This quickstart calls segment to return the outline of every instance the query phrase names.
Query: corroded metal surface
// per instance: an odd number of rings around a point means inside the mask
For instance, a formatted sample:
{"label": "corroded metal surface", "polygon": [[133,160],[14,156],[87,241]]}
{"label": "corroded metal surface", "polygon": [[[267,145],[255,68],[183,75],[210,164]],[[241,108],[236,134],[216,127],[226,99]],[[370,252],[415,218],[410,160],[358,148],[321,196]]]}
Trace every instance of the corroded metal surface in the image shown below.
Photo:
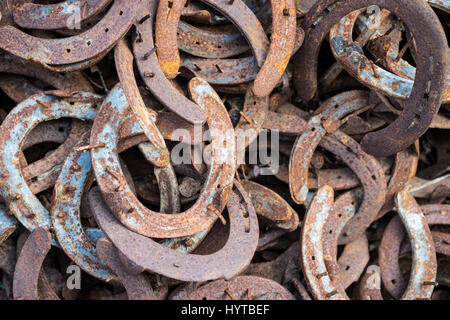
{"label": "corroded metal surface", "polygon": [[286,289],[274,281],[268,279],[251,276],[239,276],[228,281],[224,280],[218,280],[202,286],[186,296],[185,299],[190,300],[241,300],[294,300],[294,296]]}
{"label": "corroded metal surface", "polygon": [[0,299],[69,300],[181,300],[185,299],[236,300],[312,300],[447,299],[450,295],[450,224],[449,203],[450,186],[449,99],[448,44],[443,31],[448,25],[449,2],[437,0],[196,0],[54,0],[50,1],[0,0],[0,236]]}
{"label": "corroded metal surface", "polygon": [[39,300],[38,283],[39,275],[42,265],[47,254],[51,247],[51,234],[47,230],[40,228],[36,228],[27,239],[22,249],[18,259],[14,274],[13,291],[14,298],[18,300]]}
{"label": "corroded metal surface", "polygon": [[13,12],[14,22],[23,28],[32,29],[42,29],[46,30],[63,29],[70,26],[74,23],[70,20],[74,18],[72,16],[76,11],[74,10],[79,10],[80,14],[80,23],[94,16],[103,10],[112,0],[67,0],[59,3],[47,5],[41,5],[33,3],[27,3],[15,8]]}
{"label": "corroded metal surface", "polygon": [[[439,21],[428,5],[422,1],[407,2],[397,1],[384,1],[382,7],[395,12],[398,17],[404,21],[415,38],[418,47],[422,55],[416,57],[417,71],[413,89],[401,115],[388,127],[365,136],[362,142],[363,149],[374,155],[381,156],[387,156],[398,152],[410,145],[423,134],[430,124],[439,107],[446,83],[447,47],[444,32]],[[352,11],[378,3],[369,0],[365,1],[337,1],[323,0],[316,3],[303,22],[307,35],[305,42],[295,58],[296,65],[295,84],[298,92],[302,98],[310,100],[314,95],[317,87],[317,55],[322,41],[332,26],[338,22],[341,18]],[[357,47],[347,47],[346,43],[337,39],[333,42],[336,52],[350,56],[346,70],[355,75],[373,72],[371,68],[372,63],[365,58]],[[331,4],[335,6],[326,11]],[[316,23],[319,18],[321,23]]]}
{"label": "corroded metal surface", "polygon": [[[98,189],[93,189],[90,194],[91,206],[97,221],[106,234],[116,247],[130,260],[148,270],[162,274],[171,278],[186,281],[204,281],[224,277],[228,279],[241,271],[249,262],[256,248],[258,236],[258,225],[255,212],[248,197],[237,187],[237,193],[231,193],[228,205],[230,220],[230,233],[227,242],[221,250],[209,255],[187,255],[161,246],[152,240],[131,231],[121,225],[112,215],[104,202]],[[154,259],[154,255],[159,257],[158,261]],[[245,208],[240,204],[243,200]]]}

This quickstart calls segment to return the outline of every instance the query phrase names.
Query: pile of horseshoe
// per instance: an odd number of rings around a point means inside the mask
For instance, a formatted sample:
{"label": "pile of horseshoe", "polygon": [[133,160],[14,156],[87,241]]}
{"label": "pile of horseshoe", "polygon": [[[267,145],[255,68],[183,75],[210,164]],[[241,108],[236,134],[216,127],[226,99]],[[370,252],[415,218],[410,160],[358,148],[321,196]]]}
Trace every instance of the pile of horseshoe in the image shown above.
{"label": "pile of horseshoe", "polygon": [[[0,0],[0,300],[450,300],[450,129],[449,0],[11,0]],[[252,157],[251,148],[266,136],[266,156]],[[174,161],[174,153],[190,161]]]}

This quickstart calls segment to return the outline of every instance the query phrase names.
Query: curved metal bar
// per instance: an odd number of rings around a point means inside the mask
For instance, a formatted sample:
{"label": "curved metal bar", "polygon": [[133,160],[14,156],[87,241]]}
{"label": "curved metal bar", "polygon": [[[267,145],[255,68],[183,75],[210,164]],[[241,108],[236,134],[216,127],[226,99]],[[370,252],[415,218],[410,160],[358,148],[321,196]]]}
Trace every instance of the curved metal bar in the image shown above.
{"label": "curved metal bar", "polygon": [[[415,37],[420,54],[417,58],[417,74],[411,94],[400,116],[386,128],[369,134],[364,137],[361,143],[364,150],[373,155],[380,157],[394,154],[404,149],[420,137],[430,125],[439,108],[446,84],[447,46],[445,35],[439,20],[429,6],[423,1],[416,1],[412,2],[407,0],[385,1],[381,4],[373,0],[348,0],[344,1],[320,0],[312,8],[305,19],[303,25],[307,34],[305,43],[296,55],[294,81],[298,93],[304,100],[309,100],[314,96],[317,86],[317,66],[318,52],[322,41],[332,26],[339,22],[342,17],[358,9],[372,5],[378,5],[395,13],[404,22]],[[349,55],[351,63],[346,66],[346,70],[359,76],[364,73],[373,72],[370,67],[372,63],[361,54],[361,49],[357,46],[350,46],[343,41],[336,39],[332,42],[337,53]]]}
{"label": "curved metal bar", "polygon": [[[291,57],[296,43],[296,19],[295,0],[286,0],[282,1],[276,0],[271,0],[272,22],[272,30],[271,41],[267,56],[254,82],[253,89],[254,94],[258,97],[268,96],[276,86],[284,73]],[[301,38],[301,43],[304,41]]]}
{"label": "curved metal bar", "polygon": [[153,24],[157,5],[157,1],[153,0],[142,0],[136,25],[136,34],[132,41],[135,60],[140,73],[143,80],[154,96],[166,107],[191,123],[196,124],[204,124],[206,117],[202,109],[175,89],[165,76],[160,66],[155,52],[155,48],[153,40]]}
{"label": "curved metal bar", "polygon": [[[61,39],[46,39],[33,37],[12,26],[6,26],[0,27],[0,48],[24,59],[29,60],[37,61],[42,64],[53,65],[58,65],[71,64],[91,59],[112,48],[115,43],[125,35],[135,21],[135,17],[140,5],[127,5],[128,0],[115,0],[105,17],[92,28],[79,35]],[[33,50],[26,49],[33,48]]]}
{"label": "curved metal bar", "polygon": [[249,50],[249,47],[245,39],[240,31],[233,27],[225,28],[222,26],[218,29],[210,27],[206,29],[199,28],[180,20],[178,24],[177,41],[179,50],[198,57],[214,59],[227,58],[243,53]]}
{"label": "curved metal bar", "polygon": [[236,191],[232,192],[227,205],[230,222],[230,229],[227,242],[222,249],[212,254],[204,255],[185,254],[162,246],[151,239],[133,232],[126,228],[115,219],[102,199],[100,191],[96,188],[92,189],[89,195],[92,210],[98,224],[120,252],[135,264],[147,270],[175,279],[186,281],[206,281],[223,277],[229,279],[239,273],[250,263],[257,246],[259,230],[256,214],[247,195],[242,190],[239,183],[235,180]]}
{"label": "curved metal bar", "polygon": [[160,156],[156,158],[150,159],[155,166],[162,167],[166,167],[170,161],[170,154],[167,148],[163,137],[155,124],[157,116],[156,112],[147,108],[142,98],[134,75],[133,64],[133,56],[126,43],[125,40],[121,39],[115,48],[115,58],[116,68],[122,88],[128,101],[128,104],[135,115],[140,126],[144,131],[149,140],[152,144],[155,152],[159,154]]}
{"label": "curved metal bar", "polygon": [[295,300],[295,297],[285,288],[278,283],[272,280],[255,276],[238,276],[228,281],[222,279],[214,281],[204,285],[185,296],[182,300],[232,300],[236,299],[251,300]]}
{"label": "curved metal bar", "polygon": [[39,292],[38,287],[39,275],[45,258],[51,247],[51,236],[50,232],[42,228],[36,228],[28,237],[21,251],[16,264],[13,281],[13,295],[15,300],[39,300]]}
{"label": "curved metal bar", "polygon": [[333,201],[334,193],[332,188],[328,186],[324,186],[318,190],[305,216],[302,224],[300,248],[301,254],[301,263],[304,276],[314,298],[320,300],[348,300],[346,293],[338,288],[330,277],[328,273],[324,258],[322,237],[327,220],[333,209]]}
{"label": "curved metal bar", "polygon": [[65,162],[58,179],[54,187],[54,204],[51,210],[52,225],[59,244],[69,258],[89,274],[104,281],[111,281],[114,277],[107,267],[104,262],[99,259],[95,246],[85,232],[81,224],[80,213],[81,199],[88,182],[88,178],[91,173],[91,160],[89,151],[77,151],[78,148],[89,144],[89,132],[86,132]]}
{"label": "curved metal bar", "polygon": [[305,131],[297,138],[291,153],[289,165],[289,185],[292,199],[299,204],[305,201],[308,191],[308,173],[311,160],[316,149],[321,141],[328,133],[332,133],[338,129],[342,124],[340,120],[349,114],[365,108],[368,101],[368,93],[365,91],[348,91],[333,97],[324,102],[319,109],[324,111],[309,119]]}
{"label": "curved metal bar", "polygon": [[177,42],[177,31],[182,11],[187,1],[188,0],[160,0],[157,9],[155,25],[155,45],[159,63],[167,79],[174,79],[178,74],[180,63],[180,59]]}
{"label": "curved metal bar", "polygon": [[102,99],[100,96],[88,93],[75,93],[72,97],[63,99],[57,96],[49,94],[44,94],[31,97],[15,107],[9,114],[0,127],[0,134],[3,138],[0,142],[0,152],[2,156],[0,159],[1,184],[0,191],[3,197],[8,203],[9,209],[27,229],[32,230],[37,227],[48,229],[51,225],[50,217],[48,212],[34,195],[28,186],[21,173],[19,158],[22,146],[27,136],[36,125],[42,122],[65,117],[69,117],[87,120],[93,120],[97,114],[94,108]]}
{"label": "curved metal bar", "polygon": [[73,25],[75,21],[71,20],[79,19],[78,23],[82,23],[101,12],[113,0],[68,0],[53,4],[44,4],[26,3],[14,9],[13,14],[14,22],[18,24],[21,28],[48,30],[64,29]]}
{"label": "curved metal bar", "polygon": [[154,212],[143,206],[127,185],[118,161],[117,152],[118,134],[121,121],[128,107],[119,86],[111,91],[94,123],[91,135],[91,144],[104,144],[105,148],[97,148],[92,151],[92,162],[97,181],[107,202],[118,219],[131,230],[143,235],[160,238],[167,238],[180,237],[195,234],[207,228],[217,219],[216,210],[222,210],[232,186],[232,181],[236,169],[236,151],[234,131],[226,110],[222,103],[220,98],[207,83],[195,77],[189,84],[193,98],[205,111],[212,138],[213,156],[207,180],[200,196],[194,205],[184,212],[173,215]]}
{"label": "curved metal bar", "polygon": [[246,5],[242,0],[233,0],[232,2],[229,0],[200,0],[203,2],[211,6],[220,12],[232,22],[242,33],[246,38],[255,57],[258,66],[262,67],[266,58],[270,44],[268,39],[261,24],[254,14]]}

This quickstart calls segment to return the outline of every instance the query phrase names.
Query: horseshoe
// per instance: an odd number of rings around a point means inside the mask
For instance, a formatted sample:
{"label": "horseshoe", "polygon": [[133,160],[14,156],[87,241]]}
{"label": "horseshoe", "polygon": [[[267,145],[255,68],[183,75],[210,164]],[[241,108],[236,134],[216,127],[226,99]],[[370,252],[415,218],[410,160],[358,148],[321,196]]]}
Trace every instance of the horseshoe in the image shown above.
{"label": "horseshoe", "polygon": [[91,172],[91,163],[90,152],[77,151],[78,148],[89,144],[89,131],[87,131],[79,141],[64,163],[63,167],[54,187],[54,198],[50,214],[55,234],[61,247],[69,258],[89,274],[104,281],[108,281],[116,277],[109,270],[103,261],[99,259],[94,245],[86,234],[81,224],[80,214],[81,198],[84,191],[87,186]]}
{"label": "horseshoe", "polygon": [[347,244],[339,259],[337,259],[338,251],[338,242],[339,236],[347,222],[354,216],[357,210],[357,203],[361,200],[362,196],[361,190],[357,189],[344,193],[335,200],[333,208],[328,217],[324,227],[321,241],[323,245],[323,255],[328,275],[341,292],[349,287],[351,283],[357,280],[363,271],[369,259],[368,250],[368,244],[367,237],[364,235],[354,241]]}
{"label": "horseshoe", "polygon": [[221,13],[227,18],[240,30],[247,40],[256,60],[258,67],[262,67],[266,58],[270,44],[268,39],[260,22],[253,13],[242,0],[235,0],[231,2],[228,0],[201,0],[201,2],[206,3]]}
{"label": "horseshoe", "polygon": [[260,277],[252,276],[238,276],[228,281],[222,279],[214,281],[204,285],[185,296],[183,300],[249,300],[295,300],[295,297],[285,288],[276,282],[272,280]]}
{"label": "horseshoe", "polygon": [[318,114],[310,119],[307,124],[306,128],[303,132],[297,139],[292,150],[289,165],[289,185],[292,199],[297,203],[301,204],[305,201],[308,190],[308,173],[311,161],[314,151],[328,132],[334,132],[342,123],[340,120],[349,114],[362,109],[367,106],[368,98],[367,92],[363,91],[349,91],[338,95],[329,99],[322,104],[320,108],[323,112]]}
{"label": "horseshoe", "polygon": [[378,214],[376,218],[377,220],[384,216],[387,212],[391,211],[394,206],[394,202],[395,194],[401,191],[409,186],[416,173],[419,159],[419,144],[417,140],[413,148],[411,147],[405,150],[398,153],[395,158],[395,163],[392,172],[391,177],[388,183],[388,186],[385,203]]}
{"label": "horseshoe", "polygon": [[0,192],[4,199],[8,201],[9,209],[16,217],[27,229],[32,230],[37,227],[48,229],[51,225],[50,217],[48,212],[34,195],[28,186],[20,171],[19,157],[21,148],[27,136],[36,125],[45,121],[67,117],[71,117],[86,120],[93,120],[96,115],[96,110],[92,107],[102,100],[100,96],[88,93],[75,93],[70,98],[64,99],[50,93],[34,96],[24,101],[15,107],[9,114],[0,127],[0,133],[4,138],[0,143],[0,152],[4,155],[0,160],[1,183],[2,185]]}
{"label": "horseshoe", "polygon": [[10,73],[18,75],[33,77],[51,85],[57,89],[71,91],[75,91],[94,92],[94,90],[88,81],[82,74],[78,72],[62,74],[52,71],[33,61],[28,61],[7,53],[2,53],[0,56],[0,72]]}
{"label": "horseshoe", "polygon": [[[407,234],[400,218],[396,216],[390,221],[385,230],[379,248],[379,256],[381,276],[385,289],[395,298],[400,298],[407,287],[407,284],[400,270],[398,260],[401,243]],[[448,225],[450,222],[450,211],[449,206],[433,205],[428,205],[421,207],[414,207],[412,202],[407,208],[401,208],[411,215],[416,214],[425,220],[424,232],[427,234],[423,239],[433,242],[428,250],[433,250],[433,254],[426,252],[428,254],[434,255],[434,243],[429,228],[430,225],[443,224]],[[432,278],[433,267],[435,268],[433,257],[426,260],[427,256],[425,254],[420,258],[422,264],[427,263],[423,266],[413,266],[413,270],[420,270],[416,272],[424,272],[418,267],[426,268],[426,276]],[[413,234],[417,238],[421,234]],[[387,260],[383,259],[388,256],[391,257]],[[409,199],[414,198],[408,194]],[[414,265],[417,260],[413,260]],[[420,281],[418,283],[420,289]]]}
{"label": "horseshoe", "polygon": [[182,11],[184,8],[187,0],[160,0],[158,6],[156,14],[155,31],[155,42],[156,50],[160,66],[167,79],[173,79],[177,76],[180,65],[180,58],[177,43],[177,33],[178,25]]}
{"label": "horseshoe", "polygon": [[354,171],[362,183],[364,190],[363,200],[359,207],[357,214],[346,224],[339,239],[339,244],[344,244],[354,240],[360,236],[375,219],[384,202],[386,195],[386,182],[383,170],[376,159],[362,151],[358,143],[348,136],[337,131],[332,136],[323,138],[320,145],[326,149],[337,155]]}
{"label": "horseshoe", "polygon": [[328,186],[324,186],[319,189],[315,195],[305,216],[302,224],[300,248],[301,254],[300,256],[303,274],[310,290],[315,299],[322,300],[348,300],[347,294],[337,286],[329,276],[325,262],[324,255],[322,237],[327,220],[333,209],[333,201],[334,193],[332,188]]}
{"label": "horseshoe", "polygon": [[141,273],[135,274],[130,273],[119,257],[119,252],[110,241],[105,238],[101,238],[97,243],[97,251],[102,260],[105,261],[108,266],[118,277],[126,290],[129,300],[153,300],[153,290],[148,279],[146,279],[145,275]]}
{"label": "horseshoe", "polygon": [[[91,59],[112,48],[113,45],[126,34],[134,22],[139,5],[128,6],[126,0],[115,0],[112,6],[103,19],[92,28],[81,34],[61,39],[44,39],[31,36],[12,26],[6,26],[0,27],[0,48],[26,60],[38,61],[40,63],[46,65],[57,65],[72,64]],[[24,48],[36,48],[33,50],[24,50]]]}
{"label": "horseshoe", "polygon": [[157,167],[166,167],[170,161],[170,154],[167,148],[164,140],[155,123],[157,116],[156,112],[147,108],[142,98],[134,75],[133,64],[133,56],[124,39],[120,40],[115,49],[115,56],[116,68],[121,85],[127,99],[130,107],[135,115],[140,126],[144,131],[149,140],[152,144],[155,151],[159,156],[151,160]]}
{"label": "horseshoe", "polygon": [[111,0],[67,0],[59,3],[42,5],[43,4],[27,3],[23,4],[13,10],[13,14],[14,22],[23,28],[28,29],[54,30],[59,29],[64,29],[70,26],[70,20],[73,19],[74,14],[79,10],[79,14],[80,24],[98,14],[110,4]]}
{"label": "horseshoe", "polygon": [[250,87],[246,93],[241,116],[235,128],[238,154],[239,157],[239,152],[245,150],[249,145],[253,143],[258,136],[265,122],[265,120],[269,112],[269,98],[265,97],[259,98],[254,95]]}
{"label": "horseshoe", "polygon": [[[382,53],[376,52],[369,47],[368,48],[375,57],[375,58],[379,59],[383,66],[396,75],[400,76],[402,78],[400,87],[404,87],[405,91],[396,92],[394,88],[398,86],[395,82],[393,89],[385,82],[380,82],[375,78],[370,78],[371,83],[377,82],[377,85],[380,90],[388,94],[393,91],[402,99],[406,99],[411,92],[416,71],[415,67],[411,66],[408,62],[399,57],[399,50],[398,46],[401,39],[398,39],[396,45],[391,45],[387,49],[382,49]],[[432,1],[428,0],[427,2],[431,5],[448,13],[450,12],[450,4],[447,0],[445,3],[441,1]],[[450,86],[448,83],[448,71],[447,73],[447,82],[442,103],[448,103],[450,95]],[[355,20],[353,14],[351,14],[342,20],[348,19]],[[348,34],[346,31],[343,36],[348,40]],[[331,33],[335,34],[337,33],[334,29],[337,27],[333,27]],[[353,21],[351,21],[349,25],[353,25]],[[442,2],[439,5],[438,2]],[[447,64],[447,69],[449,68]],[[411,80],[413,81],[406,81]]]}
{"label": "horseshoe", "polygon": [[[358,25],[360,33],[355,41],[361,48],[365,45],[371,40],[377,37],[380,37],[389,30],[389,27],[393,24],[384,23],[389,16],[390,12],[386,10],[380,10],[378,21],[380,21],[380,25],[378,28],[377,24],[371,23],[369,21],[362,23]],[[330,86],[335,79],[339,76],[344,69],[340,63],[336,62],[323,74],[319,81],[319,85],[323,87]],[[343,24],[343,21],[347,21],[350,15],[358,13],[359,18],[359,10],[341,19],[338,25],[342,28],[347,28],[347,23]],[[331,32],[336,33],[336,25],[329,31]],[[360,20],[358,18],[358,23]]]}
{"label": "horseshoe", "polygon": [[265,60],[253,84],[253,92],[258,97],[268,96],[276,86],[285,71],[294,49],[296,34],[296,23],[295,0],[282,0],[284,1],[271,0],[272,18],[272,33],[270,46]]}
{"label": "horseshoe", "polygon": [[11,74],[0,74],[0,89],[12,100],[17,103],[19,103],[24,100],[33,95],[41,93],[42,91],[41,89],[35,86],[26,78],[22,76]]}
{"label": "horseshoe", "polygon": [[378,285],[381,284],[381,277],[378,264],[371,264],[367,269],[360,281],[358,287],[358,295],[359,299],[364,300],[384,300],[380,288]]}
{"label": "horseshoe", "polygon": [[205,122],[206,117],[202,109],[175,89],[165,76],[158,61],[155,51],[155,47],[153,41],[153,23],[155,15],[157,3],[155,0],[142,0],[136,25],[136,33],[132,40],[134,56],[140,73],[143,80],[154,96],[166,107],[188,121],[193,124],[201,124]]}
{"label": "horseshoe", "polygon": [[[163,247],[154,241],[131,231],[123,226],[115,219],[102,199],[100,191],[96,188],[92,189],[89,196],[92,209],[97,222],[101,228],[119,251],[135,264],[147,270],[175,279],[186,281],[204,281],[221,278],[229,279],[237,274],[248,265],[256,249],[258,238],[258,225],[256,215],[250,201],[240,185],[235,180],[236,191],[232,192],[227,204],[230,221],[230,231],[227,242],[222,249],[212,254],[204,255],[187,254]],[[155,256],[161,257],[155,260]]]}
{"label": "horseshoe", "polygon": [[[233,85],[245,83],[255,80],[262,69],[258,66],[254,56],[240,58],[224,59],[207,59],[183,55],[182,58],[182,66],[206,80],[210,83],[216,85]],[[294,42],[294,51],[296,51],[303,43],[304,34],[302,28],[297,28],[300,30],[295,33],[296,38]],[[270,78],[268,75],[265,80],[264,80],[262,75],[257,85],[261,88],[263,86],[271,85],[268,81],[272,82],[274,80],[266,80]],[[263,72],[267,73],[277,63],[271,58],[269,59]],[[282,74],[276,80],[274,87],[279,84],[282,76]],[[259,97],[264,97],[264,95],[259,95]],[[277,68],[281,64],[278,63]]]}
{"label": "horseshoe", "polygon": [[[72,150],[75,145],[80,139],[82,134],[88,130],[89,130],[90,126],[80,121],[72,121],[72,127],[70,132],[68,136],[62,144],[49,155],[39,160],[34,162],[23,168],[22,173],[23,178],[27,181],[31,180],[47,172],[52,170],[56,165],[61,164]],[[85,144],[88,145],[89,143]]]}
{"label": "horseshoe", "polygon": [[49,231],[38,227],[30,234],[24,245],[18,258],[14,273],[13,284],[13,295],[15,300],[39,300],[38,279],[45,258],[51,247],[51,235]]}
{"label": "horseshoe", "polygon": [[[144,207],[132,193],[125,181],[117,159],[117,134],[120,121],[127,109],[126,101],[121,101],[119,87],[111,91],[94,123],[91,133],[91,144],[105,143],[105,147],[92,150],[92,162],[97,181],[107,202],[121,222],[131,230],[150,237],[165,238],[181,237],[197,233],[205,229],[217,219],[215,210],[222,210],[224,201],[231,189],[236,163],[236,150],[234,138],[234,132],[226,110],[218,96],[207,83],[197,78],[193,78],[189,85],[193,98],[205,111],[208,118],[207,122],[212,131],[213,157],[207,180],[200,196],[194,205],[185,212],[174,215],[159,214]],[[222,156],[227,156],[230,161],[223,162]],[[233,132],[233,137],[227,136],[226,132]],[[111,179],[111,172],[112,174],[119,180]],[[107,133],[108,141],[104,140]]]}
{"label": "horseshoe", "polygon": [[276,227],[290,231],[297,229],[299,222],[298,214],[295,211],[285,200],[272,190],[254,182],[244,180],[241,182],[242,186],[249,196],[257,214],[262,217],[272,225]]}
{"label": "horseshoe", "polygon": [[303,133],[305,131],[307,123],[304,119],[296,115],[287,114],[283,114],[278,112],[269,111],[264,123],[263,128],[270,130],[276,130],[286,135],[294,135],[296,136]]}
{"label": "horseshoe", "polygon": [[199,28],[180,20],[178,24],[177,39],[178,48],[184,52],[198,57],[214,59],[227,58],[241,54],[249,50],[249,47],[245,38],[243,37],[241,32],[234,27],[225,28],[222,26],[219,28],[211,28],[205,29]]}
{"label": "horseshoe", "polygon": [[193,57],[183,57],[182,62],[182,66],[188,69],[209,83],[216,85],[232,85],[246,83],[254,80],[260,70],[257,64],[254,55],[250,57],[227,59],[209,59]]}
{"label": "horseshoe", "polygon": [[[430,7],[425,2],[400,0],[401,1],[384,1],[382,7],[392,12],[396,12],[397,16],[404,21],[413,34],[422,35],[424,30],[427,30],[427,35],[416,39],[417,44],[423,54],[417,57],[417,74],[411,94],[404,107],[402,114],[392,123],[388,127],[376,132],[366,135],[361,142],[363,149],[371,154],[379,157],[391,155],[404,149],[420,137],[428,127],[437,111],[444,91],[447,59],[445,35],[438,19]],[[297,91],[303,100],[309,100],[314,96],[317,86],[317,59],[319,47],[327,32],[344,16],[358,9],[375,4],[372,0],[359,1],[355,0],[347,1],[319,0],[313,7],[305,19],[303,25],[307,34],[306,42],[296,55],[294,80]],[[366,70],[372,64],[357,51],[357,47],[346,53],[344,49],[340,49],[339,44],[344,44],[336,37],[332,42],[333,46],[337,53],[350,55],[355,62],[345,66],[346,70],[360,75],[374,71]],[[331,3],[335,4],[331,11],[325,11]],[[318,18],[322,18],[320,24],[315,25]],[[416,22],[421,21],[420,27]],[[364,69],[359,69],[360,65]]]}

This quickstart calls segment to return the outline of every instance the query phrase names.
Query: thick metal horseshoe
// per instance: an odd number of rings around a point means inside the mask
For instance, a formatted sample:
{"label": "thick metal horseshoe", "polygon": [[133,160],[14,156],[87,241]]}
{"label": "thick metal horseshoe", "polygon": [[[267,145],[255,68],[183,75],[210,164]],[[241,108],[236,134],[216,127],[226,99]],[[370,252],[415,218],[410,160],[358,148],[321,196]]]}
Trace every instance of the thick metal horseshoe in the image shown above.
{"label": "thick metal horseshoe", "polygon": [[234,131],[226,110],[219,97],[207,83],[195,77],[190,83],[190,89],[194,100],[203,108],[208,117],[207,121],[211,131],[213,150],[213,156],[208,176],[201,194],[194,205],[184,212],[175,215],[156,213],[143,206],[132,192],[126,183],[117,156],[117,144],[120,122],[128,108],[123,92],[116,86],[105,101],[100,112],[95,121],[91,134],[91,144],[104,144],[104,148],[96,148],[91,151],[93,168],[104,197],[118,219],[131,230],[147,236],[162,238],[171,238],[191,235],[202,231],[212,224],[217,219],[216,210],[222,211],[227,196],[231,189],[236,166],[236,151]]}
{"label": "thick metal horseshoe", "polygon": [[[256,249],[258,238],[258,226],[256,214],[247,195],[237,181],[235,181],[236,190],[231,194],[227,205],[230,221],[230,231],[228,239],[223,248],[216,252],[208,255],[185,254],[162,246],[150,239],[133,232],[123,226],[115,219],[102,199],[100,191],[96,188],[92,189],[89,195],[93,212],[98,224],[119,251],[135,264],[147,270],[175,279],[186,281],[206,281],[223,277],[228,279],[236,275],[248,265]],[[153,259],[156,255],[159,259]]]}
{"label": "thick metal horseshoe", "polygon": [[3,155],[0,161],[0,166],[2,186],[0,191],[4,199],[8,201],[9,209],[16,217],[27,229],[32,230],[37,227],[48,229],[51,225],[50,217],[48,212],[34,195],[28,186],[21,172],[20,167],[19,157],[21,153],[21,148],[27,136],[36,125],[42,122],[65,117],[69,117],[87,120],[93,120],[97,114],[94,107],[102,100],[100,96],[88,93],[76,93],[69,98],[63,99],[57,96],[50,94],[45,94],[34,96],[24,101],[13,109],[0,127],[0,133],[4,138],[0,143],[0,151]]}

